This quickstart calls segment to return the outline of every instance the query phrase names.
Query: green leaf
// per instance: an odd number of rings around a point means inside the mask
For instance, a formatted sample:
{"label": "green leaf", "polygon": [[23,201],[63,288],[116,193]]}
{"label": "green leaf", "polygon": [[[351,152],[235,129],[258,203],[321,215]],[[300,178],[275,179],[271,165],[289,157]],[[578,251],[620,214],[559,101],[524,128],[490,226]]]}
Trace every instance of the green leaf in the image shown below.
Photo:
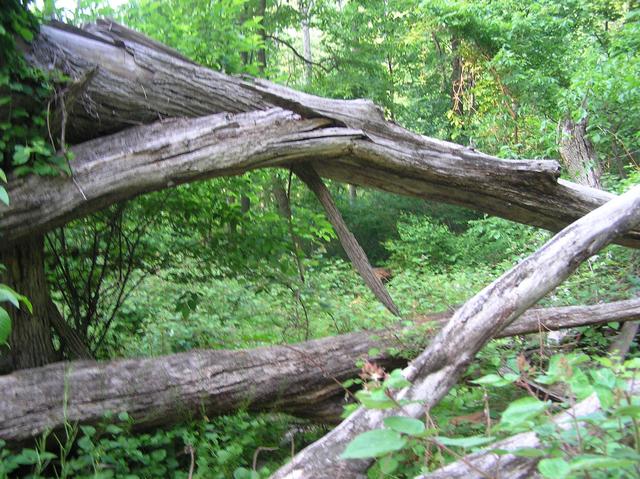
{"label": "green leaf", "polygon": [[388,397],[382,389],[372,391],[360,390],[355,395],[362,405],[370,409],[388,409],[398,406],[395,402]]}
{"label": "green leaf", "polygon": [[502,387],[511,384],[519,378],[519,376],[515,374],[508,374],[503,377],[496,374],[489,374],[470,382],[477,384],[487,386]]}
{"label": "green leaf", "polygon": [[368,431],[359,435],[350,442],[340,457],[347,459],[356,459],[380,457],[392,452],[402,449],[406,444],[406,440],[398,432],[386,429]]}
{"label": "green leaf", "polygon": [[234,479],[260,479],[260,475],[255,471],[243,467],[239,467],[234,471],[233,475]]}
{"label": "green leaf", "polygon": [[6,205],[8,206],[10,201],[9,202],[9,197],[7,192],[5,188],[2,186],[0,186],[0,201],[1,201]]}
{"label": "green leaf", "polygon": [[31,149],[21,145],[17,145],[15,149],[13,156],[13,164],[16,166],[23,165],[28,162],[31,154]]}
{"label": "green leaf", "polygon": [[0,344],[5,344],[7,341],[11,333],[11,321],[10,317],[8,313],[4,308],[0,307]]}
{"label": "green leaf", "polygon": [[420,420],[408,417],[396,416],[384,418],[384,425],[389,428],[398,432],[410,435],[417,435],[423,433],[425,430],[425,424]]}
{"label": "green leaf", "polygon": [[538,465],[538,469],[542,476],[549,479],[562,479],[568,476],[571,471],[569,464],[564,460],[560,458],[553,458],[551,459],[544,459],[540,461]]}
{"label": "green leaf", "polygon": [[17,308],[21,307],[20,306],[19,301],[20,295],[19,295],[9,287],[4,285],[0,285],[0,302],[9,302]]}
{"label": "green leaf", "polygon": [[391,457],[383,457],[379,462],[380,469],[382,473],[387,474],[391,474],[397,470],[399,463],[395,458]]}
{"label": "green leaf", "polygon": [[501,423],[503,426],[507,427],[521,424],[532,419],[541,413],[548,407],[548,403],[539,400],[533,397],[525,397],[512,402],[502,414]]}
{"label": "green leaf", "polygon": [[446,446],[450,446],[466,448],[470,448],[475,447],[489,443],[495,441],[495,437],[487,436],[473,436],[458,438],[451,438],[439,436],[433,437],[437,442]]}
{"label": "green leaf", "polygon": [[540,449],[532,448],[521,448],[511,452],[514,455],[520,457],[528,457],[533,458],[542,457],[546,455],[545,451]]}
{"label": "green leaf", "polygon": [[576,457],[571,461],[570,466],[571,471],[591,469],[609,469],[620,468],[630,466],[635,464],[634,461],[627,459],[622,459],[605,456],[593,455],[586,455],[580,455]]}
{"label": "green leaf", "polygon": [[401,389],[410,385],[411,383],[405,378],[400,369],[396,369],[391,372],[388,377],[384,382],[384,387],[392,389]]}
{"label": "green leaf", "polygon": [[632,417],[640,420],[640,405],[626,405],[618,408],[612,414],[617,417],[626,416]]}
{"label": "green leaf", "polygon": [[5,173],[1,168],[0,170],[0,180],[1,180],[6,183],[7,182],[7,178]]}

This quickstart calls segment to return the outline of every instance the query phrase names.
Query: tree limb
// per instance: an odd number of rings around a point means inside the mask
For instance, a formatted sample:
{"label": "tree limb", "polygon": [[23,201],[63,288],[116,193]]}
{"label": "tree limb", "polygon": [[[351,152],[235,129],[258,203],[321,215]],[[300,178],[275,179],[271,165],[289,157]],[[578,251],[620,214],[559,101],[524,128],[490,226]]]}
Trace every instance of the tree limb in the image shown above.
{"label": "tree limb", "polygon": [[371,463],[366,460],[343,460],[339,457],[349,442],[360,433],[381,427],[384,418],[393,415],[420,417],[440,400],[458,380],[478,352],[490,338],[513,321],[571,274],[582,262],[608,244],[617,236],[640,223],[640,186],[636,186],[623,195],[612,200],[564,229],[537,251],[488,286],[463,305],[420,355],[403,372],[412,385],[396,394],[396,400],[409,402],[399,411],[395,409],[382,411],[360,408],[328,434],[296,455],[293,460],[272,475],[273,479],[306,477],[329,478],[341,477],[350,478],[360,477]]}
{"label": "tree limb", "polygon": [[[40,368],[19,371],[0,378],[0,439],[13,443],[26,440],[47,430],[61,428],[66,421],[95,424],[101,421],[106,412],[127,411],[134,420],[133,427],[138,430],[161,425],[170,425],[186,418],[204,414],[211,416],[230,413],[242,407],[255,411],[280,411],[321,421],[334,422],[340,415],[345,392],[339,384],[344,380],[356,377],[360,371],[355,363],[375,347],[381,353],[370,359],[388,370],[407,364],[404,360],[389,353],[389,347],[407,353],[427,344],[437,330],[451,317],[452,312],[423,317],[414,329],[394,328],[385,331],[359,332],[292,345],[236,351],[204,350],[146,359],[131,359],[105,362],[81,361],[53,364]],[[616,321],[628,321],[640,318],[640,297],[630,300],[598,305],[535,309],[529,310],[495,337],[499,337]],[[402,338],[411,338],[409,346]]]}

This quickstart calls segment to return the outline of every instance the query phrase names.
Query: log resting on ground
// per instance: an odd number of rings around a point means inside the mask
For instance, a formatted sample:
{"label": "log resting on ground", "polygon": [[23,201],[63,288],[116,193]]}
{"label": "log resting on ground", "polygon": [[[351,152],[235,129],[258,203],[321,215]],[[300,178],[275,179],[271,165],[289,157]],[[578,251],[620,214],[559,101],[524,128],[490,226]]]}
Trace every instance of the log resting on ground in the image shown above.
{"label": "log resting on ground", "polygon": [[[541,440],[534,431],[518,434],[493,444],[484,450],[468,455],[457,461],[430,473],[416,477],[415,479],[482,479],[498,477],[502,479],[526,479],[537,476],[537,465],[542,457],[526,457],[509,454],[497,454],[491,451],[515,451],[519,449],[540,449],[542,445]],[[580,420],[600,410],[600,401],[595,393],[567,410],[558,414],[552,419],[558,430],[575,429],[578,423],[582,429],[585,425]],[[631,395],[637,395],[640,391],[640,383],[632,383],[627,385],[627,392]]]}
{"label": "log resting on ground", "polygon": [[349,442],[364,431],[381,428],[386,417],[396,415],[423,417],[426,412],[438,403],[457,382],[477,353],[496,333],[506,327],[570,275],[582,262],[608,244],[616,237],[640,223],[640,186],[635,186],[623,195],[612,200],[564,229],[537,251],[489,285],[463,305],[432,340],[429,345],[404,371],[404,375],[412,384],[394,396],[397,401],[407,401],[400,410],[396,408],[383,411],[360,408],[329,433],[297,454],[290,463],[284,466],[273,475],[273,479],[288,478],[364,478],[371,460],[343,460],[340,456]]}
{"label": "log resting on ground", "polygon": [[[451,312],[422,317],[415,328],[355,333],[292,345],[236,351],[197,351],[156,358],[124,360],[106,362],[80,361],[53,364],[45,367],[20,371],[0,378],[0,439],[13,443],[24,441],[47,430],[61,428],[65,421],[96,424],[109,412],[127,411],[135,419],[134,428],[145,429],[159,425],[167,425],[204,413],[210,416],[229,413],[244,407],[256,411],[280,411],[320,421],[334,422],[340,413],[344,391],[338,383],[358,375],[357,360],[366,356],[373,347],[382,351],[372,360],[388,369],[401,366],[407,362],[388,354],[387,349],[392,347],[402,352],[424,346],[435,331],[451,317]],[[640,319],[640,297],[629,300],[597,305],[532,309],[495,336],[500,337],[617,321]]]}
{"label": "log resting on ground", "polygon": [[[559,164],[554,161],[502,160],[459,145],[414,134],[384,119],[379,109],[370,101],[326,99],[298,92],[263,80],[228,76],[197,65],[141,35],[111,22],[100,22],[85,31],[62,25],[44,26],[28,52],[28,60],[34,65],[48,70],[59,69],[72,78],[80,85],[70,89],[67,138],[77,142],[169,117],[197,117],[217,113],[258,115],[277,106],[299,115],[301,123],[314,121],[326,153],[316,157],[314,149],[303,151],[308,138],[290,140],[288,148],[298,152],[289,157],[285,147],[277,161],[268,151],[256,152],[253,144],[260,132],[244,129],[244,142],[254,153],[270,156],[273,161],[248,163],[227,155],[227,169],[217,171],[205,170],[185,172],[177,182],[167,170],[167,181],[133,188],[139,171],[112,160],[120,147],[132,133],[110,138],[114,145],[113,155],[103,143],[102,169],[122,183],[104,191],[98,202],[89,191],[84,191],[89,201],[69,206],[68,191],[60,194],[50,188],[45,194],[39,190],[49,182],[60,183],[58,179],[38,178],[31,180],[33,200],[28,206],[20,203],[21,198],[12,197],[12,207],[0,207],[0,228],[4,233],[4,244],[50,228],[119,200],[179,183],[220,175],[240,174],[253,168],[268,166],[289,166],[294,161],[314,160],[312,165],[320,175],[360,186],[370,186],[397,193],[460,205],[516,221],[556,231],[613,198],[609,193],[559,180]],[[635,230],[618,239],[619,243],[634,247],[640,247],[640,232]],[[149,151],[150,159],[157,162],[154,173],[160,176],[168,165],[159,150],[155,156]],[[20,215],[35,204],[39,205],[27,221]],[[160,134],[160,126],[145,131],[148,135]],[[78,181],[77,197],[83,199],[82,181]]]}

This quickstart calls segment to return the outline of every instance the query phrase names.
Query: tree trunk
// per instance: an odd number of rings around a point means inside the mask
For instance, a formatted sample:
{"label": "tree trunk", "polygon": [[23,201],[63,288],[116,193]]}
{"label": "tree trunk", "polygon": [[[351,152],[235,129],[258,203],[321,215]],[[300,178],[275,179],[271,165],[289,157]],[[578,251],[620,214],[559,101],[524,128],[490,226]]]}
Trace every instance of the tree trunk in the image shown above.
{"label": "tree trunk", "polygon": [[452,58],[451,89],[452,87],[451,95],[452,109],[453,113],[459,116],[463,115],[464,111],[463,99],[464,87],[463,66],[460,51],[460,40],[454,36],[451,40]]}
{"label": "tree trunk", "polygon": [[[60,429],[66,421],[95,424],[103,418],[105,413],[126,411],[135,419],[134,428],[145,429],[158,425],[169,425],[184,418],[203,413],[209,416],[231,413],[239,408],[267,411],[272,410],[287,412],[321,421],[334,422],[340,414],[345,395],[340,382],[357,376],[359,369],[355,363],[375,347],[381,352],[370,359],[388,370],[406,364],[401,358],[404,354],[426,345],[438,329],[451,317],[452,312],[421,316],[413,331],[399,328],[382,331],[353,333],[294,345],[236,351],[197,351],[156,358],[103,362],[79,361],[49,365],[42,368],[20,371],[0,378],[0,439],[13,443],[26,440],[49,429]],[[560,328],[629,320],[640,318],[640,297],[632,300],[583,307],[579,306],[530,310],[495,336],[503,337]],[[401,354],[390,354],[389,348],[396,348]],[[409,345],[397,338],[412,338]]]}
{"label": "tree trunk", "polygon": [[353,185],[349,184],[348,186],[349,198],[349,205],[353,207],[354,206],[356,205],[357,201],[357,187]]}
{"label": "tree trunk", "polygon": [[374,272],[364,251],[348,228],[342,216],[334,203],[329,191],[313,168],[308,165],[300,165],[292,169],[296,174],[313,192],[323,207],[344,250],[356,270],[373,293],[392,314],[400,317],[400,312],[381,280]]}
{"label": "tree trunk", "polygon": [[[501,160],[458,145],[410,133],[399,126],[385,121],[379,109],[370,102],[361,100],[348,101],[325,99],[294,91],[264,80],[230,77],[196,65],[164,46],[139,34],[111,22],[103,22],[90,27],[91,33],[66,26],[43,27],[28,56],[32,64],[48,69],[59,68],[83,85],[76,101],[69,105],[68,139],[79,141],[117,131],[133,124],[150,123],[160,118],[201,116],[216,112],[234,113],[263,110],[279,106],[298,114],[305,119],[327,119],[315,136],[317,142],[334,143],[342,152],[331,157],[319,158],[313,166],[320,175],[357,185],[370,186],[402,194],[456,204],[513,220],[556,231],[610,199],[612,195],[558,180],[559,166],[553,161],[523,161]],[[0,227],[15,238],[48,229],[41,223],[12,225],[9,217],[14,213],[0,210]],[[632,246],[640,246],[640,233],[636,231],[619,242]],[[235,169],[223,174],[238,174],[250,168],[237,165]],[[55,206],[61,197],[55,195],[52,199],[43,200]],[[285,154],[278,163],[287,165],[291,161]],[[70,218],[58,213],[59,224]],[[152,189],[164,188],[171,184],[170,180]],[[128,198],[144,192],[129,190]],[[119,192],[110,192],[113,197],[126,196]],[[116,144],[127,137],[115,138],[111,139]],[[294,151],[298,145],[290,143]]]}
{"label": "tree trunk", "polygon": [[561,132],[559,142],[559,151],[564,164],[570,176],[574,178],[576,182],[595,188],[601,189],[600,177],[602,173],[593,145],[586,135],[588,120],[586,117],[577,123],[570,119],[565,119],[561,124]]}
{"label": "tree trunk", "polygon": [[[570,118],[564,120],[561,124],[561,133],[559,141],[559,149],[563,162],[569,173],[578,183],[595,188],[601,189],[601,182],[602,168],[597,159],[597,155],[592,143],[587,137],[588,116],[576,123]],[[618,337],[610,347],[610,352],[622,357],[626,355],[638,331],[639,323],[628,323],[623,326]],[[560,343],[567,332],[552,334],[550,337]]]}
{"label": "tree trunk", "polygon": [[491,337],[513,321],[571,274],[582,262],[608,244],[618,235],[640,223],[640,186],[636,186],[623,195],[611,201],[567,227],[535,253],[524,260],[464,304],[425,349],[404,371],[404,375],[412,384],[395,395],[395,400],[408,402],[399,410],[395,408],[383,411],[360,408],[328,434],[299,453],[292,460],[273,475],[274,479],[303,477],[326,478],[344,477],[351,478],[361,477],[372,462],[365,460],[344,460],[339,457],[349,442],[360,433],[382,427],[384,418],[395,415],[421,417],[441,399],[457,382],[477,353]]}
{"label": "tree trunk", "polygon": [[304,76],[306,85],[309,86],[312,81],[313,65],[311,45],[310,26],[310,20],[311,0],[301,0],[299,3],[299,9],[301,17],[302,40],[303,46],[303,56],[305,60],[304,69]]}
{"label": "tree trunk", "polygon": [[44,238],[40,235],[34,235],[8,249],[0,250],[0,263],[5,265],[6,271],[0,275],[0,283],[5,283],[21,294],[25,295],[34,307],[31,315],[24,306],[19,310],[13,307],[8,308],[12,324],[12,331],[9,343],[10,347],[3,353],[8,357],[1,363],[10,370],[37,367],[51,362],[58,358],[53,348],[51,324],[49,313],[51,300],[44,270]]}

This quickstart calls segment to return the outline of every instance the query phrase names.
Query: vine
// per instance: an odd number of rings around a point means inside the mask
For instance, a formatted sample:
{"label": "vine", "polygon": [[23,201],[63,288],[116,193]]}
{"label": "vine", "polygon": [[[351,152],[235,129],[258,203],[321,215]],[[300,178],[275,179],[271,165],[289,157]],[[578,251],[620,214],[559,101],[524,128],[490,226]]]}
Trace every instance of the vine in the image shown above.
{"label": "vine", "polygon": [[[38,20],[27,8],[29,1],[7,0],[0,11],[0,50],[4,53],[0,63],[0,150],[2,154],[0,161],[0,204],[9,205],[10,200],[6,187],[9,173],[17,177],[32,173],[44,176],[56,176],[62,173],[70,174],[66,155],[57,154],[54,142],[48,142],[46,134],[49,108],[44,108],[54,96],[56,85],[65,81],[64,77],[56,77],[29,66],[25,60],[23,54],[27,44],[33,40],[38,30]],[[18,308],[23,305],[31,312],[32,308],[27,298],[21,295],[5,284],[0,283],[0,304],[9,303]],[[11,332],[11,322],[9,313],[4,307],[0,307],[0,345],[6,344]],[[7,269],[0,264],[0,274]]]}

